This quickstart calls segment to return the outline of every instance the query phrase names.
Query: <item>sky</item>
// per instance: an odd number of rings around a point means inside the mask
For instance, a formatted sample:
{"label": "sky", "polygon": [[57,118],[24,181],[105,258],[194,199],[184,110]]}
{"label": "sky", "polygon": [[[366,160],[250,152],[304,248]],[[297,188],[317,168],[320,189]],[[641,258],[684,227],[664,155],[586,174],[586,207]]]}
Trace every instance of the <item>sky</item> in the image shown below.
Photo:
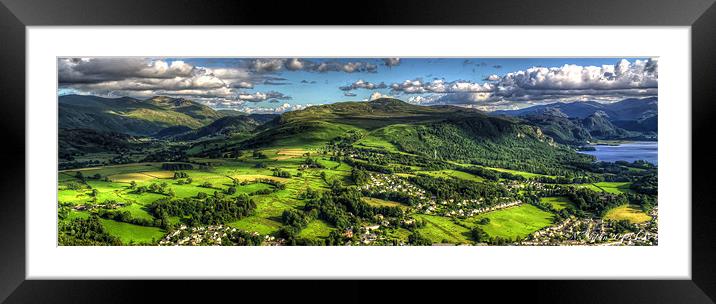
{"label": "sky", "polygon": [[308,106],[345,101],[364,101],[384,96],[397,98],[410,103],[422,105],[436,105],[447,104],[489,111],[521,108],[545,103],[594,101],[608,103],[630,98],[652,97],[657,95],[658,81],[658,58],[181,58],[96,57],[92,58],[58,58],[58,95],[76,94],[145,99],[155,96],[166,96],[191,99],[217,109],[232,109],[253,113],[279,113],[304,108]]}

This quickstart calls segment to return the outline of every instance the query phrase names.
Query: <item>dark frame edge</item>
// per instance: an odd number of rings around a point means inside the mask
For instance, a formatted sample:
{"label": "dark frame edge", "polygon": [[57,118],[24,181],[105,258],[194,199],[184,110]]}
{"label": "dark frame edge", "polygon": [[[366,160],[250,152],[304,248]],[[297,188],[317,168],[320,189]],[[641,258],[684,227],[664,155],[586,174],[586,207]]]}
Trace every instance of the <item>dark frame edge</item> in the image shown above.
{"label": "dark frame edge", "polygon": [[708,139],[713,138],[713,118],[716,113],[713,103],[716,98],[716,76],[713,72],[716,67],[716,38],[716,4],[712,4],[696,19],[691,28],[692,58],[692,165],[692,280],[712,299],[716,299],[716,264],[713,259],[716,254],[716,227],[713,215],[716,210],[716,206],[712,193],[713,186],[716,179],[708,173],[715,169],[710,150]]}
{"label": "dark frame edge", "polygon": [[25,279],[25,103],[25,25],[4,4],[0,4],[0,55],[0,65],[6,71],[13,71],[0,74],[0,94],[3,100],[3,112],[14,115],[4,115],[0,122],[0,130],[4,130],[5,145],[6,149],[0,149],[0,158],[8,160],[16,160],[7,162],[8,169],[13,173],[1,176],[0,190],[3,195],[3,201],[0,205],[0,239],[3,243],[0,253],[0,259],[2,263],[0,267],[0,302],[9,296]]}

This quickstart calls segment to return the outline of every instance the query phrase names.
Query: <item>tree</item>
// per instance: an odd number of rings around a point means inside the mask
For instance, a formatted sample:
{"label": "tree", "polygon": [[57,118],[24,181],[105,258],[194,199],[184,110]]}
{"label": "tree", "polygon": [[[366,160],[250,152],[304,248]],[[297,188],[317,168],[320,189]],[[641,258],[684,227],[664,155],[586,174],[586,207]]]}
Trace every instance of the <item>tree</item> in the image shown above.
{"label": "tree", "polygon": [[428,246],[432,245],[432,242],[428,239],[423,236],[417,230],[413,232],[413,233],[409,235],[408,239],[408,243],[412,245],[423,246]]}
{"label": "tree", "polygon": [[478,227],[474,227],[476,228],[471,229],[470,233],[472,238],[475,242],[480,242],[486,235],[484,231],[480,228]]}
{"label": "tree", "polygon": [[135,189],[137,187],[137,183],[136,182],[132,180],[130,183],[130,184],[129,188],[131,189]]}
{"label": "tree", "polygon": [[236,191],[236,187],[232,186],[231,186],[226,190],[226,194],[231,195],[235,194],[237,190]]}

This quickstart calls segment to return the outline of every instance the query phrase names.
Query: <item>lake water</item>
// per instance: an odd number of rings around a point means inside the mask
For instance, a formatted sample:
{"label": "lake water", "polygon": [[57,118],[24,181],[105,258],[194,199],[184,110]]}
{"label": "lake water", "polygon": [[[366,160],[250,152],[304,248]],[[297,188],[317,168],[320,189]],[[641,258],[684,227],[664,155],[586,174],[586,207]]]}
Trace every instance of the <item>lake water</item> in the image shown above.
{"label": "lake water", "polygon": [[593,151],[580,151],[580,153],[594,155],[598,161],[614,162],[620,160],[631,162],[638,160],[644,160],[653,164],[657,164],[658,160],[657,147],[657,142],[629,142],[631,143],[626,143],[615,146],[605,145],[591,145],[597,150]]}

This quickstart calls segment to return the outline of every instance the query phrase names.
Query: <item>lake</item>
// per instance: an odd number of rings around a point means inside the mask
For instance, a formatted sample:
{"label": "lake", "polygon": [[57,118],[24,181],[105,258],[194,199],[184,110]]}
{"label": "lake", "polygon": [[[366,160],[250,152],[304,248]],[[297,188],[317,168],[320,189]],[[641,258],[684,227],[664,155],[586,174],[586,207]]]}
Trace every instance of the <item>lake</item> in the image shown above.
{"label": "lake", "polygon": [[657,146],[658,146],[657,142],[630,142],[614,146],[610,145],[591,145],[597,150],[593,151],[579,151],[582,153],[592,155],[596,157],[598,161],[614,162],[621,160],[631,162],[638,160],[644,160],[656,165],[658,161]]}

